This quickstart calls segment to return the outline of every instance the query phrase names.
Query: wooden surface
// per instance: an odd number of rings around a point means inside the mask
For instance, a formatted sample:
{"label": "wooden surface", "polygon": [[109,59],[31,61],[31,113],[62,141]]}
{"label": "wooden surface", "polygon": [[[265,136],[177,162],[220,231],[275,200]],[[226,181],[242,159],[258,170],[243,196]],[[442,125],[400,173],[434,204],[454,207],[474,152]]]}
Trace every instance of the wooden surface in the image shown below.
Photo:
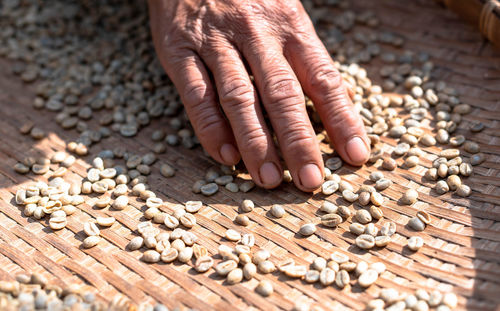
{"label": "wooden surface", "polygon": [[[12,166],[27,155],[51,155],[55,150],[64,150],[64,143],[76,138],[77,133],[64,131],[51,121],[54,113],[33,111],[34,85],[25,86],[10,73],[11,62],[0,61],[0,112],[1,120],[0,157],[0,280],[11,280],[16,273],[24,271],[41,272],[52,282],[61,285],[80,284],[96,291],[106,301],[121,292],[136,302],[160,301],[171,308],[181,305],[203,310],[291,309],[298,300],[305,299],[321,306],[326,310],[359,309],[382,287],[394,287],[403,292],[411,292],[417,288],[456,292],[459,296],[460,309],[493,310],[500,302],[500,86],[500,53],[484,42],[475,28],[464,23],[452,13],[438,7],[431,1],[353,0],[354,7],[370,8],[382,18],[382,29],[401,33],[407,40],[406,48],[429,52],[437,67],[435,77],[458,89],[462,101],[474,107],[471,114],[465,116],[457,132],[479,143],[487,158],[465,182],[474,190],[467,200],[451,194],[437,196],[431,189],[432,185],[421,178],[440,148],[424,148],[432,155],[420,161],[422,166],[405,171],[400,169],[384,174],[394,181],[394,186],[382,193],[392,200],[382,208],[386,218],[398,223],[397,234],[390,245],[384,249],[361,252],[353,246],[354,236],[347,232],[348,222],[333,230],[319,227],[317,234],[305,239],[295,235],[300,225],[316,217],[316,209],[326,197],[320,194],[308,195],[289,185],[283,185],[273,191],[256,189],[246,194],[234,194],[224,190],[209,199],[190,191],[193,181],[202,177],[205,170],[216,164],[205,157],[200,149],[188,150],[181,147],[170,147],[159,159],[180,168],[174,178],[164,179],[158,173],[158,162],[148,182],[168,202],[183,202],[193,199],[203,200],[209,206],[196,215],[199,224],[193,230],[210,252],[215,254],[226,228],[235,228],[241,232],[253,232],[256,236],[256,244],[271,251],[275,262],[291,256],[298,263],[311,262],[315,256],[328,257],[335,249],[348,254],[353,261],[384,262],[388,268],[375,285],[363,292],[356,284],[344,290],[331,286],[327,288],[289,279],[280,275],[259,275],[257,279],[268,278],[274,282],[275,294],[265,299],[254,292],[257,280],[229,286],[212,272],[197,275],[188,265],[172,264],[146,264],[140,261],[141,251],[129,252],[124,249],[142,215],[145,203],[133,200],[133,207],[120,211],[97,210],[92,208],[93,198],[83,205],[82,210],[69,217],[67,228],[55,233],[47,227],[47,221],[40,222],[23,216],[20,208],[13,204],[13,195],[18,188],[28,185],[35,179],[34,175],[21,176],[13,172]],[[73,181],[80,180],[89,166],[88,162],[107,144],[111,146],[121,145],[140,154],[148,152],[152,146],[151,131],[164,125],[158,120],[133,140],[114,136],[90,150],[92,155],[77,161],[66,178]],[[105,239],[99,246],[88,250],[81,248],[83,221],[102,214],[114,215],[119,223],[102,232]],[[432,215],[432,224],[419,234],[427,243],[418,253],[412,253],[406,247],[406,238],[415,234],[404,225],[422,207]],[[250,215],[251,225],[245,228],[232,223],[242,198],[252,198],[258,207]],[[365,183],[370,172],[377,170],[378,163],[360,169],[344,166],[338,173],[356,186]],[[17,129],[29,118],[49,133],[48,139],[34,141],[19,134]],[[400,206],[396,203],[402,192],[411,187],[419,191],[421,203],[411,207]],[[267,210],[274,203],[286,204],[287,216],[279,220],[268,217]],[[472,120],[483,121],[487,127],[482,133],[472,134],[466,129]],[[369,67],[369,76],[377,80],[378,61]],[[328,200],[344,203],[335,193]],[[383,138],[388,145],[395,145],[395,140]]]}

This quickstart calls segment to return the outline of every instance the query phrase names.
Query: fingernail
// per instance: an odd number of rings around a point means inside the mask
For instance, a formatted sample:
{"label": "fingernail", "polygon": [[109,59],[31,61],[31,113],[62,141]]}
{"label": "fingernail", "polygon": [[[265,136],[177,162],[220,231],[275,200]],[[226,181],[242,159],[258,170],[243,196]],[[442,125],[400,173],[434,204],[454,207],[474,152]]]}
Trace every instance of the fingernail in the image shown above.
{"label": "fingernail", "polygon": [[314,189],[320,186],[323,180],[323,177],[321,172],[318,166],[314,164],[307,164],[301,168],[299,172],[299,176],[301,184],[306,188],[309,189]]}
{"label": "fingernail", "polygon": [[369,157],[369,150],[367,146],[363,140],[359,137],[352,137],[347,143],[345,147],[346,148],[346,152],[348,156],[354,164],[363,164]]}
{"label": "fingernail", "polygon": [[240,159],[240,155],[237,149],[231,144],[224,144],[220,149],[220,154],[222,159],[225,163],[233,165],[237,163]]}
{"label": "fingernail", "polygon": [[282,175],[275,164],[271,162],[266,162],[260,167],[259,172],[261,179],[262,183],[266,185],[274,185],[278,183],[281,179],[281,175]]}

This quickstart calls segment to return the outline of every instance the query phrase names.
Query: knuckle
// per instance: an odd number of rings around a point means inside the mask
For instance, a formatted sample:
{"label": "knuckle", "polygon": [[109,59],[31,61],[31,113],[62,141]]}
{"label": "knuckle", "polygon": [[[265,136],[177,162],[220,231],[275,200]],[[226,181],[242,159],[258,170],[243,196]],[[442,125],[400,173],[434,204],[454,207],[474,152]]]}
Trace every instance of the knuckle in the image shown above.
{"label": "knuckle", "polygon": [[295,104],[304,102],[304,98],[301,87],[297,80],[286,71],[278,71],[268,76],[264,88],[265,94],[272,103],[278,106],[287,106],[291,104],[295,105]]}
{"label": "knuckle", "polygon": [[254,25],[256,16],[262,13],[261,12],[265,10],[263,6],[259,3],[253,1],[248,3],[236,6],[234,12],[233,17],[233,21],[236,22],[236,26],[238,26],[239,30],[246,29],[250,29],[250,27]]}
{"label": "knuckle", "polygon": [[227,41],[223,34],[217,29],[210,28],[205,31],[203,38],[200,42],[197,48],[198,53],[203,57],[213,58],[219,55],[227,49],[231,49],[232,47]]}
{"label": "knuckle", "polygon": [[231,82],[226,83],[221,87],[220,92],[220,98],[222,105],[230,110],[240,110],[243,108],[254,104],[256,99],[255,97],[255,93],[252,86],[243,79],[238,77],[233,78],[229,77],[227,80]]}
{"label": "knuckle", "polygon": [[260,128],[256,126],[246,126],[241,128],[236,134],[240,143],[240,147],[244,153],[249,153],[253,156],[256,154],[260,154],[265,153],[269,146],[267,137],[264,131]]}
{"label": "knuckle", "polygon": [[[319,93],[326,94],[333,92],[343,92],[343,80],[341,75],[338,70],[334,69],[329,62],[321,62],[312,66],[309,72],[309,79],[311,87],[314,91]],[[314,64],[314,61],[308,63]]]}
{"label": "knuckle", "polygon": [[284,9],[282,9],[284,14],[285,14],[283,20],[287,22],[292,28],[294,30],[298,30],[303,28],[304,22],[304,17],[303,12],[300,7],[297,6],[300,5],[300,2],[296,2],[292,1],[293,2],[286,1],[287,3],[288,4],[283,6]]}
{"label": "knuckle", "polygon": [[309,150],[313,146],[316,140],[311,133],[311,129],[309,125],[302,123],[294,124],[294,126],[284,127],[279,135],[281,144],[283,144],[282,148],[285,148],[290,154],[294,154],[299,151]]}
{"label": "knuckle", "polygon": [[262,49],[265,45],[262,33],[255,31],[253,26],[249,26],[247,30],[243,29],[239,31],[237,38],[237,45],[241,50],[244,55],[261,54]]}
{"label": "knuckle", "polygon": [[199,44],[201,36],[196,33],[192,31],[187,29],[176,22],[173,22],[167,29],[163,29],[160,31],[153,31],[152,35],[155,46],[163,54],[165,54],[165,57],[168,61],[172,57],[180,56],[184,55],[186,49],[190,49]]}
{"label": "knuckle", "polygon": [[193,122],[199,136],[201,140],[206,140],[215,137],[218,133],[224,129],[224,122],[219,115],[212,107],[208,107],[203,105],[198,105],[200,106],[196,107],[192,114],[194,114],[193,118]]}
{"label": "knuckle", "polygon": [[333,124],[337,126],[349,126],[352,124],[358,124],[357,119],[356,121],[356,116],[353,112],[353,106],[348,102],[338,102],[334,104],[337,101],[333,100],[328,103],[326,108],[325,115],[328,123]]}
{"label": "knuckle", "polygon": [[193,81],[185,86],[184,91],[182,95],[184,101],[190,106],[198,106],[211,100],[210,92],[206,84],[201,80]]}
{"label": "knuckle", "polygon": [[292,141],[286,146],[285,146],[288,157],[293,157],[299,161],[303,161],[306,159],[315,159],[315,148],[319,148],[313,144],[315,140],[309,139],[311,138],[301,137],[303,138]]}
{"label": "knuckle", "polygon": [[214,109],[212,100],[214,98],[210,95],[209,91],[204,83],[200,81],[201,82],[193,82],[186,87],[184,94],[184,100],[189,108],[188,110],[190,119],[192,120],[194,127],[201,141],[205,141],[214,137],[223,130],[225,126],[225,122],[221,117],[219,113]]}

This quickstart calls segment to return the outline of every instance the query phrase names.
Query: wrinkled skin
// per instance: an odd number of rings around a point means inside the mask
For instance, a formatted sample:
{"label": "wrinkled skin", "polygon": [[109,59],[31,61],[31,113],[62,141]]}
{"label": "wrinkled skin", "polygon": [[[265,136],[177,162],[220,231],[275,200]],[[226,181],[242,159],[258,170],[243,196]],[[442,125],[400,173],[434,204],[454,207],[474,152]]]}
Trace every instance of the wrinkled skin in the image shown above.
{"label": "wrinkled skin", "polygon": [[[304,104],[304,92],[312,99],[334,147],[343,159],[353,165],[362,165],[369,157],[369,143],[362,121],[356,112],[341,77],[328,53],[317,36],[309,18],[298,0],[149,0],[152,34],[158,56],[164,68],[178,90],[198,138],[203,146],[214,159],[226,165],[234,165],[242,158],[254,181],[261,187],[274,188],[282,182],[282,168],[277,151],[263,116],[263,109],[267,112],[273,129],[277,136],[282,155],[297,187],[304,191],[312,191],[321,185],[324,173],[321,153]],[[254,83],[249,76],[254,75]]]}

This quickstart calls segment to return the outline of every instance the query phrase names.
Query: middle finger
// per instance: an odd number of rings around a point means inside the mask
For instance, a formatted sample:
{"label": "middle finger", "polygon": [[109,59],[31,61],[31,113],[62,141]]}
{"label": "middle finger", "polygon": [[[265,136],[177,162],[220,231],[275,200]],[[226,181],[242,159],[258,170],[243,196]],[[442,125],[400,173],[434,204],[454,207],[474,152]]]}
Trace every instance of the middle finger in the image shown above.
{"label": "middle finger", "polygon": [[282,171],[278,155],[268,128],[265,122],[255,89],[239,53],[233,45],[227,42],[213,43],[200,53],[207,65],[213,73],[221,105],[230,123],[244,162],[249,172],[258,185],[267,188],[277,187],[282,181]]}
{"label": "middle finger", "polygon": [[297,187],[304,191],[311,191],[320,186],[323,180],[323,163],[316,137],[306,111],[304,96],[299,82],[287,60],[284,56],[282,46],[273,39],[252,40],[253,41],[243,47],[243,53],[249,64],[254,75],[257,87],[265,108],[269,115],[273,127],[276,132],[282,153]]}

